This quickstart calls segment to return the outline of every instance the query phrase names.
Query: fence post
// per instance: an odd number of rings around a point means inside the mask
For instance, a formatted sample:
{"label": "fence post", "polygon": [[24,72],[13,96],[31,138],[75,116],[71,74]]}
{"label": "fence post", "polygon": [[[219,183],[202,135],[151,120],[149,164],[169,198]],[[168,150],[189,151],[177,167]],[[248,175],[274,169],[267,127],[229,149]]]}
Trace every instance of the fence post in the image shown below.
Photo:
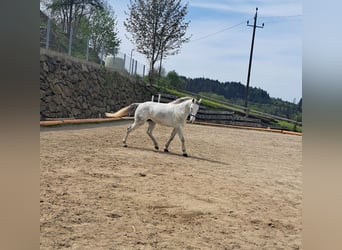
{"label": "fence post", "polygon": [[101,60],[100,65],[102,65],[104,53],[103,51],[103,47],[101,47],[101,53],[100,51],[101,55]]}
{"label": "fence post", "polygon": [[134,69],[134,59],[132,59],[131,67],[131,71],[130,74],[133,75]]}
{"label": "fence post", "polygon": [[89,55],[89,40],[91,39],[87,38],[86,49],[86,61],[88,61]]}
{"label": "fence post", "polygon": [[143,79],[145,75],[145,65],[143,65]]}
{"label": "fence post", "polygon": [[126,58],[126,54],[124,54],[124,60],[123,64],[124,66],[123,70],[125,71],[126,67],[125,68]]}
{"label": "fence post", "polygon": [[135,60],[135,71],[134,73],[136,76],[137,72],[137,60]]}
{"label": "fence post", "polygon": [[50,33],[50,28],[51,22],[49,16],[47,19],[47,29],[46,33],[47,31],[46,38],[46,49],[50,48],[49,47]]}
{"label": "fence post", "polygon": [[71,52],[72,42],[73,30],[72,25],[70,29],[69,42],[68,55],[71,56]]}
{"label": "fence post", "polygon": [[132,58],[131,57],[130,70],[130,74],[133,75],[134,71],[134,61],[136,61]]}
{"label": "fence post", "polygon": [[132,57],[130,57],[129,68],[129,74],[131,74],[132,61]]}

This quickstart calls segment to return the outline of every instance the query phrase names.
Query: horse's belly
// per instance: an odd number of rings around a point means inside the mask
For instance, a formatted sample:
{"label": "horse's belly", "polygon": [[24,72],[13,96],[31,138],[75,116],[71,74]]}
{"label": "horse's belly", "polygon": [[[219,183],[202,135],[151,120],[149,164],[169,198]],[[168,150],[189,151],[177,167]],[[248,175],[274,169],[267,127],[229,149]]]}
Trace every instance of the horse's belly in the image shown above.
{"label": "horse's belly", "polygon": [[156,116],[149,118],[156,123],[161,125],[166,126],[172,127],[173,126],[172,119],[163,114],[164,115],[158,116]]}

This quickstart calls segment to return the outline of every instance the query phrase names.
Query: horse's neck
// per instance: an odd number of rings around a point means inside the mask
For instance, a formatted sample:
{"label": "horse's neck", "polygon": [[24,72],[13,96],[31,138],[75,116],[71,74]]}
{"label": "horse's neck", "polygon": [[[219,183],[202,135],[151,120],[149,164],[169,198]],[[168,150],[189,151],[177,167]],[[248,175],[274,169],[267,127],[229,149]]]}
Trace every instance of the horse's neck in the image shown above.
{"label": "horse's neck", "polygon": [[179,110],[179,112],[185,115],[186,116],[188,116],[190,112],[190,108],[191,100],[187,101],[186,101],[182,103],[178,104]]}

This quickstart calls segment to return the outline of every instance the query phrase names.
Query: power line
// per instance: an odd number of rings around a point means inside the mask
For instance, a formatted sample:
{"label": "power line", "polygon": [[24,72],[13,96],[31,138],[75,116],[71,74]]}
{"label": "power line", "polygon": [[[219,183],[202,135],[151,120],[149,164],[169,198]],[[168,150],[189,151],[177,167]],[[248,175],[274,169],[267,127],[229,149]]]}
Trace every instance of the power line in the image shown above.
{"label": "power line", "polygon": [[[209,37],[213,36],[228,30],[232,29],[241,25],[245,23],[245,21],[243,21],[241,22],[236,24],[222,29],[215,32],[211,33],[208,34],[195,39],[190,40],[189,42],[193,42],[205,39]],[[280,19],[286,18],[301,17],[303,16],[301,13],[300,15],[296,15],[280,16],[271,16],[263,17],[263,19],[274,18],[282,18]],[[279,20],[277,21],[266,21],[263,23],[275,23],[289,21],[293,21],[291,20]],[[249,19],[247,21],[253,20],[253,18]]]}
{"label": "power line", "polygon": [[203,36],[196,39],[190,40],[190,42],[198,41],[204,39],[215,35],[231,29],[232,29],[245,23],[245,21],[243,21],[239,23],[226,28],[220,30],[215,32],[211,33],[208,34]]}

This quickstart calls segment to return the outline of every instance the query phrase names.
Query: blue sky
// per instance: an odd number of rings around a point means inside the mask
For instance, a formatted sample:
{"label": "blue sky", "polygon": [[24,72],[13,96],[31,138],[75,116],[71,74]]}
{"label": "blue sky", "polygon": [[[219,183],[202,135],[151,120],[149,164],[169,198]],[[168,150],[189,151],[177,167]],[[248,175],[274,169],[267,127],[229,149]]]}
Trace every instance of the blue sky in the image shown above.
{"label": "blue sky", "polygon": [[[168,58],[164,60],[163,67],[168,71],[175,70],[178,74],[188,77],[205,77],[223,82],[230,81],[236,81],[246,85],[252,34],[253,28],[246,25],[247,19],[252,25],[255,12],[255,8],[258,7],[258,25],[265,24],[263,29],[257,28],[256,33],[250,82],[250,86],[259,87],[267,91],[271,96],[292,102],[298,102],[302,95],[302,2],[295,0],[268,0],[252,1],[230,0],[189,0],[188,13],[186,19],[191,21],[187,32],[193,36],[189,43],[184,44],[179,54]],[[116,13],[118,24],[119,36],[122,41],[120,51],[129,55],[134,46],[126,37],[127,33],[123,25],[126,16],[124,12],[128,9],[129,0],[108,0]],[[147,63],[144,56],[135,51],[132,56],[141,63]]]}

